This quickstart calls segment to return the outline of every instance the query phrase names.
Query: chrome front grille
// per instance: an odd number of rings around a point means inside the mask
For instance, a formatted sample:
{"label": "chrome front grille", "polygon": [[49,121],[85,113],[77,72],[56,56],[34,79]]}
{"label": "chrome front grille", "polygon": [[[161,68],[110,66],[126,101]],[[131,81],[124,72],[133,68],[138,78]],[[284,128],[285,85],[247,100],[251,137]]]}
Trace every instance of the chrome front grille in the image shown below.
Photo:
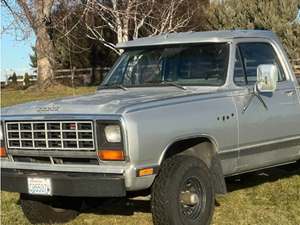
{"label": "chrome front grille", "polygon": [[94,134],[93,127],[93,122],[89,121],[39,121],[29,122],[26,121],[22,122],[6,122],[6,130],[7,144],[9,149],[21,149],[44,150],[89,150],[87,151],[95,150]]}

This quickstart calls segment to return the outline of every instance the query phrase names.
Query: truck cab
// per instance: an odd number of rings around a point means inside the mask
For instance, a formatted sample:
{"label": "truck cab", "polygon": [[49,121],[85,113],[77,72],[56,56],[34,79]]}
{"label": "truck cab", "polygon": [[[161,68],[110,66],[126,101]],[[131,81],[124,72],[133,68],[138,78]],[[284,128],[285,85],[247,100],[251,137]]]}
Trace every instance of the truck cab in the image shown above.
{"label": "truck cab", "polygon": [[44,101],[31,102],[2,109],[1,126],[1,189],[5,191],[19,192],[22,210],[31,223],[40,223],[52,221],[64,222],[75,217],[83,199],[87,197],[101,198],[116,197],[122,198],[143,193],[150,193],[154,225],[209,225],[212,218],[216,194],[226,194],[226,177],[274,166],[295,162],[300,159],[300,89],[287,56],[276,35],[269,31],[223,31],[176,33],[138,39],[117,45],[125,51],[94,94]]}

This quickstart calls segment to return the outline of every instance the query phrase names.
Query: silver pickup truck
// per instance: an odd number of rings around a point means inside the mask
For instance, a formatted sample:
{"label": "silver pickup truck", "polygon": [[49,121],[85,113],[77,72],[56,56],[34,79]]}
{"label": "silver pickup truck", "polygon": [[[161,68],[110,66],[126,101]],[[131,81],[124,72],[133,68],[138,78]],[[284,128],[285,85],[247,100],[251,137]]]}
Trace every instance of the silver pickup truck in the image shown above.
{"label": "silver pickup truck", "polygon": [[139,39],[118,45],[124,52],[95,94],[47,101],[39,101],[3,108],[1,120],[1,187],[3,191],[19,192],[21,205],[25,215],[31,223],[51,222],[64,222],[75,217],[84,197],[97,197],[101,202],[102,197],[125,197],[138,195],[144,193],[151,193],[151,206],[154,225],[207,225],[211,223],[215,202],[215,195],[226,193],[225,177],[298,161],[300,157],[300,90],[295,76],[280,42],[271,31],[220,31],[216,32],[195,32],[171,34]]}

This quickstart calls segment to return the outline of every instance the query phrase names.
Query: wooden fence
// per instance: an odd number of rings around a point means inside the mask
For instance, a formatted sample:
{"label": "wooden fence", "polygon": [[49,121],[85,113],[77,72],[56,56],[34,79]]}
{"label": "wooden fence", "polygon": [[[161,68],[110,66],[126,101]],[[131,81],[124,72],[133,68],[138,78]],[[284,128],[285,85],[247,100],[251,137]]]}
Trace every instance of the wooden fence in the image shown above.
{"label": "wooden fence", "polygon": [[300,57],[299,59],[293,60],[292,63],[294,67],[294,69],[296,76],[298,76],[300,79]]}
{"label": "wooden fence", "polygon": [[[98,67],[96,68],[81,68],[79,69],[75,68],[71,69],[64,69],[56,70],[55,73],[55,79],[64,81],[72,85],[87,85],[93,83],[94,83],[98,84],[102,82],[108,72],[109,72],[110,68],[106,67],[102,68]],[[292,64],[294,68],[295,73],[298,79],[300,79],[300,57],[299,59],[293,60],[292,59]]]}
{"label": "wooden fence", "polygon": [[106,67],[88,68],[82,68],[78,69],[74,67],[75,68],[69,69],[65,69],[55,70],[54,75],[56,80],[60,80],[60,81],[74,85],[87,85],[92,83],[101,83],[110,69],[110,68]]}

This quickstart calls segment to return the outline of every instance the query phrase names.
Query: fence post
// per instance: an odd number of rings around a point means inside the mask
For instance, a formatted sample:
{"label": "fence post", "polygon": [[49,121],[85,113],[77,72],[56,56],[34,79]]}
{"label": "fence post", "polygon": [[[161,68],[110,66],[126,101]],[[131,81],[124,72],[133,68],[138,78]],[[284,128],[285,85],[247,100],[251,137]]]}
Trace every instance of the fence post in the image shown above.
{"label": "fence post", "polygon": [[103,67],[100,71],[101,76],[100,79],[100,84],[101,84],[104,78],[104,76],[103,72],[104,74]]}
{"label": "fence post", "polygon": [[73,67],[71,70],[71,78],[72,86],[74,89],[74,79],[75,75],[76,67]]}
{"label": "fence post", "polygon": [[300,77],[300,58],[298,59],[296,59],[292,60],[292,63],[295,75],[299,77]]}

